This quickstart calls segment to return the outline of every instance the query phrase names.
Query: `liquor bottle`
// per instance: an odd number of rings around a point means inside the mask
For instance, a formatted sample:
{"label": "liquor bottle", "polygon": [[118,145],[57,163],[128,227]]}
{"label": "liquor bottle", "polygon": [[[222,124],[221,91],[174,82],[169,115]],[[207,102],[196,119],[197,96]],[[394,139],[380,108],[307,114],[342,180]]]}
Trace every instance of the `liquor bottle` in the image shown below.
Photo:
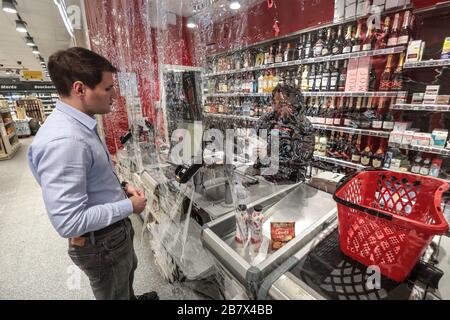
{"label": "liquor bottle", "polygon": [[[352,117],[356,110],[354,102],[355,102],[354,97],[349,97],[351,98],[346,99],[346,104],[345,104],[343,112],[344,112],[344,126],[347,127],[353,127],[353,121]],[[346,98],[341,98],[344,99]]]}
{"label": "liquor bottle", "polygon": [[372,122],[372,128],[376,130],[381,130],[383,126],[384,108],[385,100],[384,98],[380,98],[379,100],[378,107],[376,110],[375,114],[375,118]]}
{"label": "liquor bottle", "polygon": [[337,144],[336,137],[336,132],[332,130],[331,135],[327,142],[327,146],[326,155],[329,157],[334,157],[335,155]]}
{"label": "liquor bottle", "polygon": [[297,59],[302,60],[300,59],[304,59],[305,49],[306,39],[306,35],[304,34],[302,35],[301,35],[299,39],[299,43],[297,49]]}
{"label": "liquor bottle", "polygon": [[264,94],[264,79],[265,81],[263,73],[261,72],[258,78],[258,93],[262,94],[263,92]]}
{"label": "liquor bottle", "polygon": [[343,123],[343,111],[344,107],[343,102],[344,104],[344,99],[343,97],[339,100],[339,104],[338,104],[336,109],[334,118],[333,123],[334,126],[341,126]]}
{"label": "liquor bottle", "polygon": [[324,34],[323,36],[324,31],[319,29],[318,38],[315,44],[314,45],[313,52],[314,50],[314,57],[319,57],[322,55],[322,51],[324,47],[325,43],[324,38],[323,40]]}
{"label": "liquor bottle", "polygon": [[292,44],[288,43],[284,53],[283,61],[286,62],[293,60],[293,51],[291,47],[291,45]]}
{"label": "liquor bottle", "polygon": [[306,65],[308,66],[304,66],[303,69],[301,80],[301,91],[306,92],[310,90],[309,87],[309,82],[310,66]]}
{"label": "liquor bottle", "polygon": [[326,125],[334,125],[335,109],[335,102],[334,97],[332,100],[331,97],[327,97],[327,106],[325,122]]}
{"label": "liquor bottle", "polygon": [[369,75],[369,84],[368,91],[372,92],[375,91],[376,91],[376,87],[377,81],[376,72],[374,66],[372,66]]}
{"label": "liquor bottle", "polygon": [[394,124],[395,120],[393,116],[391,111],[392,109],[392,105],[395,104],[395,99],[391,99],[391,105],[389,110],[384,114],[383,121],[383,130],[388,131],[392,131],[394,127]]}
{"label": "liquor bottle", "polygon": [[274,90],[273,89],[277,87],[280,82],[280,79],[277,68],[274,73],[272,79],[272,84],[271,88],[270,93]]}
{"label": "liquor bottle", "polygon": [[361,51],[362,47],[362,23],[358,23],[358,25],[356,33],[353,39],[352,40],[353,44],[352,48],[352,52],[357,52]]}
{"label": "liquor bottle", "polygon": [[392,46],[397,46],[400,30],[399,31],[400,25],[399,27],[400,21],[400,15],[398,12],[395,16],[392,30],[389,36],[387,46],[391,47]]}
{"label": "liquor bottle", "polygon": [[345,41],[345,39],[343,33],[343,27],[341,24],[338,29],[338,33],[336,38],[334,39],[332,47],[332,54],[335,55],[342,54]]}
{"label": "liquor bottle", "polygon": [[338,88],[339,74],[339,61],[335,61],[334,66],[331,67],[330,74],[329,87],[330,88],[326,89],[332,92],[336,92]]}
{"label": "liquor bottle", "polygon": [[345,54],[346,53],[350,53],[352,52],[353,42],[352,35],[353,37],[353,29],[351,25],[350,24],[347,28],[347,33],[345,37],[345,41],[344,43],[342,52]]}
{"label": "liquor bottle", "polygon": [[328,60],[325,65],[325,69],[323,71],[322,76],[322,80],[320,90],[323,91],[329,91],[330,89],[330,82],[331,74],[330,63]]}
{"label": "liquor bottle", "polygon": [[308,82],[308,87],[309,91],[314,91],[315,87],[316,71],[316,65],[312,65],[311,69],[309,73]]}
{"label": "liquor bottle", "polygon": [[317,72],[316,73],[314,88],[313,92],[314,91],[320,91],[321,86],[322,82],[323,72],[323,64],[319,64],[319,68]]}
{"label": "liquor bottle", "polygon": [[320,124],[325,124],[326,115],[327,107],[326,103],[321,99],[319,97],[319,108],[317,118],[317,123]]}
{"label": "liquor bottle", "polygon": [[345,91],[347,76],[348,59],[344,61],[344,66],[340,69],[340,73],[338,83],[338,91],[343,92]]}
{"label": "liquor bottle", "polygon": [[258,91],[258,80],[254,78],[256,77],[254,75],[252,72],[251,84],[252,82],[252,93],[257,93]]}
{"label": "liquor bottle", "polygon": [[340,132],[339,137],[336,144],[336,149],[334,157],[339,159],[343,159],[344,153],[345,153],[346,141],[344,137],[344,133],[342,132]]}
{"label": "liquor bottle", "polygon": [[302,66],[299,66],[297,70],[297,71],[294,81],[293,79],[293,84],[295,88],[300,89],[301,89],[302,77]]}
{"label": "liquor bottle", "polygon": [[391,90],[394,91],[401,91],[403,88],[403,66],[405,58],[405,52],[400,55],[399,61],[397,67],[392,76],[391,86]]}
{"label": "liquor bottle", "polygon": [[343,148],[342,148],[341,152],[341,156],[342,160],[346,161],[350,161],[352,156],[352,150],[353,134],[349,134],[347,139],[347,143],[344,142]]}
{"label": "liquor bottle", "polygon": [[272,92],[274,88],[274,75],[272,71],[270,69],[268,76],[268,80],[267,93],[272,93]]}
{"label": "liquor bottle", "polygon": [[267,93],[269,92],[268,87],[269,89],[269,73],[267,70],[264,74],[263,89],[263,93]]}
{"label": "liquor bottle", "polygon": [[408,44],[412,33],[410,28],[411,14],[411,10],[410,12],[409,10],[405,12],[404,17],[402,29],[399,35],[397,45],[406,45]]}
{"label": "liquor bottle", "polygon": [[328,28],[327,33],[326,39],[323,45],[321,53],[321,56],[326,56],[330,55],[332,51],[333,41],[332,36],[332,32],[331,28]]}
{"label": "liquor bottle", "polygon": [[372,160],[372,165],[375,169],[379,169],[382,168],[384,162],[386,143],[386,139],[384,139],[382,138],[380,142],[379,148],[377,150],[373,155]]}
{"label": "liquor bottle", "polygon": [[307,39],[306,44],[304,48],[304,59],[312,58],[314,56],[313,47],[314,41],[315,41],[314,37],[315,36],[310,33],[309,32]]}
{"label": "liquor bottle", "polygon": [[270,57],[272,48],[271,45],[266,52],[264,54],[264,65],[270,64],[269,63]]}
{"label": "liquor bottle", "polygon": [[388,15],[385,19],[381,33],[376,43],[375,48],[376,49],[382,49],[386,48],[388,44],[388,40],[390,36],[390,20],[391,20],[389,16]]}
{"label": "liquor bottle", "polygon": [[373,24],[370,24],[367,31],[366,36],[363,42],[362,49],[364,51],[369,51],[374,49],[377,39]]}
{"label": "liquor bottle", "polygon": [[387,91],[391,90],[392,82],[391,83],[392,77],[392,65],[393,55],[389,55],[387,61],[386,67],[381,76],[380,83],[380,91]]}
{"label": "liquor bottle", "polygon": [[371,166],[372,162],[373,153],[372,148],[373,148],[372,143],[373,145],[372,138],[374,137],[370,136],[369,136],[367,144],[363,151],[361,153],[361,164],[365,166]]}
{"label": "liquor bottle", "polygon": [[282,47],[281,43],[280,43],[276,53],[275,60],[274,62],[277,63],[279,63],[283,62],[283,56]]}
{"label": "liquor bottle", "polygon": [[356,144],[353,145],[351,152],[352,153],[351,162],[354,163],[359,164],[361,161],[361,144],[362,136],[360,135],[359,134],[357,140]]}

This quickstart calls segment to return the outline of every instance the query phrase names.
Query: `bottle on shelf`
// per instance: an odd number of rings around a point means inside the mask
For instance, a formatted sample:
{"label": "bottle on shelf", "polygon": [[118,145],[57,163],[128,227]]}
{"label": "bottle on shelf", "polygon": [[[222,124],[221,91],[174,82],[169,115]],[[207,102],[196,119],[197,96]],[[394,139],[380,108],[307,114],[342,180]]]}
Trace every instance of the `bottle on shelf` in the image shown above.
{"label": "bottle on shelf", "polygon": [[298,45],[297,50],[297,59],[299,59],[300,60],[305,58],[305,50],[306,38],[306,34],[304,34],[300,36]]}
{"label": "bottle on shelf", "polygon": [[333,124],[335,126],[339,126],[343,125],[344,109],[344,104],[343,106],[344,101],[344,97],[341,97],[337,106],[334,117]]}
{"label": "bottle on shelf", "polygon": [[431,158],[429,157],[427,157],[424,161],[422,166],[420,170],[420,174],[428,176],[430,174],[431,162]]}
{"label": "bottle on shelf", "polygon": [[372,122],[372,128],[376,130],[381,130],[383,127],[384,110],[385,98],[380,98],[378,104],[378,106],[375,113],[375,118]]}
{"label": "bottle on shelf", "polygon": [[270,93],[274,90],[273,89],[277,87],[280,82],[280,78],[278,74],[278,70],[275,70],[275,73],[272,78],[272,84],[271,88]]}
{"label": "bottle on shelf", "polygon": [[318,124],[325,124],[326,118],[326,113],[327,107],[326,103],[324,103],[323,99],[319,97],[318,99],[319,103],[318,112],[316,119]]}
{"label": "bottle on shelf", "polygon": [[327,106],[325,122],[326,125],[334,125],[335,109],[335,102],[334,97],[332,100],[331,97],[327,97]]}
{"label": "bottle on shelf", "polygon": [[338,32],[336,37],[334,38],[332,46],[332,54],[335,55],[342,54],[345,41],[345,39],[343,33],[343,27],[341,24],[338,29]]}
{"label": "bottle on shelf", "polygon": [[323,71],[323,64],[319,64],[319,68],[317,72],[316,73],[314,88],[314,90],[312,90],[317,92],[320,91],[322,83]]}
{"label": "bottle on shelf", "polygon": [[343,46],[342,53],[347,54],[345,53],[350,53],[352,52],[353,42],[353,29],[352,25],[348,25],[344,43]]}
{"label": "bottle on shelf", "polygon": [[314,55],[313,46],[315,42],[315,38],[314,35],[311,34],[313,33],[309,33],[307,39],[304,49],[304,59],[312,58]]}
{"label": "bottle on shelf", "polygon": [[398,14],[395,14],[394,21],[391,33],[390,33],[387,44],[388,47],[396,46],[398,45],[398,41],[400,30],[400,13],[396,13]]}
{"label": "bottle on shelf", "polygon": [[323,39],[324,35],[323,36],[324,32],[323,30],[319,30],[317,41],[315,43],[313,48],[314,54],[313,56],[315,57],[319,57],[322,55],[322,51],[323,49],[325,44],[325,40]]}
{"label": "bottle on shelf", "polygon": [[392,106],[395,102],[395,100],[393,97],[391,100],[391,104],[389,108],[385,114],[384,113],[383,122],[383,130],[386,131],[392,131],[394,127],[395,120],[393,115],[391,111],[392,110]]}
{"label": "bottle on shelf", "polygon": [[405,53],[403,52],[400,56],[399,61],[397,67],[392,76],[391,86],[391,90],[394,91],[401,91],[403,88],[403,68],[405,57]]}
{"label": "bottle on shelf", "polygon": [[306,92],[310,90],[309,87],[309,82],[310,66],[308,65],[304,66],[303,65],[303,70],[301,80],[301,91]]}
{"label": "bottle on shelf", "polygon": [[356,112],[354,102],[355,101],[353,97],[351,97],[347,99],[343,97],[342,96],[343,101],[344,99],[346,100],[344,108],[344,126],[347,127],[353,127],[353,121],[352,117],[355,112]]}
{"label": "bottle on shelf", "polygon": [[374,49],[377,41],[377,37],[374,29],[374,25],[373,24],[369,24],[365,39],[364,40],[362,46],[362,50],[365,51],[369,51]]}
{"label": "bottle on shelf", "polygon": [[416,174],[420,174],[420,172],[422,165],[422,159],[420,155],[418,154],[415,159],[413,165],[411,167],[411,172]]}
{"label": "bottle on shelf", "polygon": [[368,136],[368,141],[365,148],[364,149],[361,153],[361,164],[365,166],[371,166],[372,164],[373,151],[372,150],[373,146],[372,145],[373,143],[372,136]]}
{"label": "bottle on shelf", "polygon": [[388,45],[388,40],[390,36],[390,22],[391,20],[389,16],[387,16],[384,21],[382,30],[380,35],[376,43],[375,48],[376,49],[383,49],[387,47]]}
{"label": "bottle on shelf", "polygon": [[315,86],[316,72],[316,65],[312,65],[309,73],[308,82],[308,87],[309,91],[314,91]]}
{"label": "bottle on shelf", "polygon": [[343,92],[345,91],[347,76],[348,60],[345,60],[344,63],[343,67],[341,68],[339,72],[338,89],[339,92]]}
{"label": "bottle on shelf", "polygon": [[391,90],[392,78],[392,68],[393,54],[389,55],[387,61],[386,66],[381,76],[380,81],[380,91],[389,91]]}
{"label": "bottle on shelf", "polygon": [[326,156],[327,154],[328,139],[326,135],[324,135],[320,137],[319,142],[320,145],[319,150],[319,155],[322,156]]}
{"label": "bottle on shelf", "polygon": [[282,44],[280,43],[278,48],[276,52],[275,61],[273,62],[278,63],[279,63],[283,62],[283,57]]}
{"label": "bottle on shelf", "polygon": [[258,86],[258,91],[256,91],[260,94],[264,93],[264,88],[265,80],[263,72],[261,72],[258,78],[258,83],[257,88]]}
{"label": "bottle on shelf", "polygon": [[291,43],[288,43],[286,48],[284,52],[283,61],[283,62],[287,62],[293,60],[294,56],[294,53],[291,46]]}
{"label": "bottle on shelf", "polygon": [[368,90],[369,92],[373,92],[376,91],[377,82],[377,78],[375,68],[372,64],[371,69],[369,75],[369,83]]}
{"label": "bottle on shelf", "polygon": [[334,131],[332,131],[330,137],[327,142],[326,156],[335,158],[336,153],[337,142],[336,137],[336,132]]}
{"label": "bottle on shelf", "polygon": [[383,165],[385,156],[386,146],[386,139],[381,138],[380,144],[379,147],[373,155],[372,160],[372,166],[376,169],[381,169]]}
{"label": "bottle on shelf", "polygon": [[269,70],[268,75],[267,94],[268,93],[272,93],[272,92],[274,88],[274,75],[272,70]]}
{"label": "bottle on shelf", "polygon": [[407,10],[404,15],[403,24],[402,28],[398,37],[397,45],[406,45],[409,43],[411,36],[412,33],[410,28],[411,18],[411,11]]}
{"label": "bottle on shelf", "polygon": [[347,139],[347,143],[346,144],[344,139],[344,142],[343,147],[341,151],[341,156],[342,160],[346,161],[350,161],[352,157],[352,148],[353,138],[353,134],[349,134]]}
{"label": "bottle on shelf", "polygon": [[355,34],[353,39],[352,40],[353,44],[352,48],[352,52],[357,52],[361,51],[362,47],[362,24],[363,23],[359,22],[358,23],[356,34]]}
{"label": "bottle on shelf", "polygon": [[333,45],[332,33],[332,29],[328,27],[326,39],[323,45],[321,53],[321,56],[327,56],[331,54]]}
{"label": "bottle on shelf", "polygon": [[361,163],[361,144],[362,136],[360,135],[358,135],[356,143],[353,146],[352,144],[351,154],[352,154],[351,158],[351,162],[357,164]]}
{"label": "bottle on shelf", "polygon": [[325,67],[322,74],[322,80],[320,90],[323,91],[330,91],[331,70],[330,67],[330,61],[327,61],[325,65]]}
{"label": "bottle on shelf", "polygon": [[339,71],[339,62],[338,60],[334,62],[334,65],[331,65],[330,74],[329,87],[325,90],[329,91],[334,92],[338,91]]}

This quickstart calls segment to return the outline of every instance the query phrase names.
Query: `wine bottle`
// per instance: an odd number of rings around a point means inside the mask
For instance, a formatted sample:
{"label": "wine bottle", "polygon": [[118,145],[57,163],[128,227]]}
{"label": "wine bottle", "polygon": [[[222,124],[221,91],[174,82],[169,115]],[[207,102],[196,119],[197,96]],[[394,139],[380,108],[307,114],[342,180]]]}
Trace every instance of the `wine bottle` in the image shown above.
{"label": "wine bottle", "polygon": [[352,52],[357,52],[361,51],[362,47],[362,36],[361,32],[362,28],[362,24],[360,23],[358,23],[358,25],[356,33],[353,39],[352,40],[353,44],[352,48]]}
{"label": "wine bottle", "polygon": [[395,120],[391,110],[392,110],[392,105],[395,104],[395,99],[391,99],[391,104],[389,108],[385,114],[383,120],[383,130],[388,131],[392,131],[394,127]]}
{"label": "wine bottle", "polygon": [[347,74],[348,60],[344,60],[344,65],[340,70],[339,78],[338,83],[338,91],[343,92],[345,91],[347,76]]}
{"label": "wine bottle", "polygon": [[276,53],[275,60],[274,62],[277,63],[279,63],[283,62],[283,56],[282,47],[281,43],[280,43]]}
{"label": "wine bottle", "polygon": [[407,45],[409,42],[411,35],[410,24],[411,14],[411,10],[410,12],[409,10],[405,12],[404,17],[402,29],[399,35],[397,45]]}
{"label": "wine bottle", "polygon": [[331,74],[330,63],[328,60],[325,65],[325,69],[323,71],[322,76],[322,80],[320,90],[323,91],[329,91],[330,89],[330,82]]}
{"label": "wine bottle", "polygon": [[373,155],[372,160],[372,165],[375,169],[379,169],[382,168],[384,160],[385,154],[386,143],[386,139],[384,139],[382,138],[380,142],[379,148],[377,150]]}
{"label": "wine bottle", "polygon": [[293,52],[291,46],[291,45],[292,44],[288,43],[284,53],[283,61],[286,62],[291,61],[293,57]]}
{"label": "wine bottle", "polygon": [[387,16],[384,21],[382,30],[380,35],[376,43],[375,49],[383,49],[387,47],[388,46],[388,42],[390,35],[390,21],[391,21],[389,16]]}
{"label": "wine bottle", "polygon": [[358,164],[361,163],[361,144],[362,136],[360,135],[358,135],[357,140],[355,145],[353,145],[351,152],[352,153],[351,162],[354,163]]}
{"label": "wine bottle", "polygon": [[304,50],[304,59],[307,59],[313,57],[314,53],[313,50],[314,36],[310,33],[309,32],[306,43]]}
{"label": "wine bottle", "polygon": [[348,161],[351,159],[352,155],[352,149],[353,135],[351,134],[349,134],[347,139],[347,143],[344,142],[343,148],[341,152],[341,154],[342,160],[347,161]]}
{"label": "wine bottle", "polygon": [[341,126],[343,123],[343,105],[344,99],[343,96],[340,100],[338,105],[336,109],[334,118],[333,123],[334,126]]}
{"label": "wine bottle", "polygon": [[334,92],[338,90],[339,72],[339,61],[335,61],[334,66],[331,66],[330,76],[329,87],[327,90]]}
{"label": "wine bottle", "polygon": [[380,83],[380,91],[390,91],[392,86],[392,65],[393,55],[389,55],[387,61],[386,67],[381,76]]}
{"label": "wine bottle", "polygon": [[324,47],[325,43],[324,39],[322,38],[324,37],[323,35],[324,31],[319,29],[318,38],[315,44],[314,45],[314,50],[313,48],[314,53],[313,57],[319,57],[322,55],[322,51]]}
{"label": "wine bottle", "polygon": [[374,29],[373,23],[372,25],[371,23],[368,27],[367,33],[365,38],[363,42],[362,49],[364,51],[369,51],[374,49],[377,39]]}
{"label": "wine bottle", "polygon": [[327,100],[327,111],[325,120],[325,124],[328,125],[332,125],[334,124],[335,108],[335,102],[334,98],[328,97]]}
{"label": "wine bottle", "polygon": [[301,90],[304,92],[306,92],[310,90],[309,87],[309,80],[310,66],[307,65],[303,67],[303,69],[301,81]]}
{"label": "wine bottle", "polygon": [[345,37],[345,41],[344,43],[342,52],[345,54],[346,53],[350,53],[352,52],[353,42],[353,37],[352,39],[353,33],[353,29],[351,25],[350,24],[347,28],[347,33]]}
{"label": "wine bottle", "polygon": [[297,59],[299,59],[300,60],[305,58],[305,53],[306,35],[304,34],[302,35],[301,35],[299,39],[299,43],[297,49]]}
{"label": "wine bottle", "polygon": [[319,68],[317,72],[316,70],[316,75],[315,79],[314,90],[312,91],[320,91],[321,86],[322,82],[323,70],[323,65],[321,64],[319,64]]}
{"label": "wine bottle", "polygon": [[316,75],[316,65],[312,65],[311,69],[309,73],[308,82],[308,90],[310,91],[314,91],[315,87]]}
{"label": "wine bottle", "polygon": [[391,86],[391,90],[394,91],[401,91],[403,88],[403,68],[405,57],[405,52],[400,55],[399,61],[397,67],[392,76]]}
{"label": "wine bottle", "polygon": [[343,48],[345,40],[344,38],[342,26],[341,24],[338,29],[338,33],[333,42],[332,49],[332,53],[333,55],[337,55],[343,53]]}
{"label": "wine bottle", "polygon": [[381,130],[383,126],[384,108],[385,99],[384,98],[380,98],[379,100],[378,107],[376,110],[375,114],[375,118],[372,122],[372,128],[376,130]]}
{"label": "wine bottle", "polygon": [[368,91],[372,92],[375,91],[376,91],[376,85],[377,81],[376,72],[374,66],[372,66],[369,75],[369,84]]}
{"label": "wine bottle", "polygon": [[[349,97],[351,98],[346,99],[346,103],[344,109],[344,126],[347,127],[353,127],[353,121],[352,117],[355,112],[356,112],[354,102],[355,101],[353,97]],[[346,98],[341,98],[344,99]]]}
{"label": "wine bottle", "polygon": [[331,28],[328,28],[327,33],[326,39],[323,45],[321,53],[321,56],[326,56],[330,55],[332,51],[333,41],[332,36],[332,32]]}
{"label": "wine bottle", "polygon": [[367,144],[363,151],[361,153],[361,164],[365,166],[371,166],[372,163],[373,151],[372,147],[373,148],[372,144],[373,144],[372,138],[374,137],[370,136],[369,136]]}
{"label": "wine bottle", "polygon": [[330,157],[335,157],[335,155],[337,144],[336,137],[336,133],[337,132],[333,131],[331,133],[330,139],[328,139],[327,146],[327,156]]}
{"label": "wine bottle", "polygon": [[395,16],[392,31],[389,37],[387,45],[390,47],[393,46],[397,46],[400,30],[399,31],[400,25],[399,27],[400,21],[400,15],[398,12]]}

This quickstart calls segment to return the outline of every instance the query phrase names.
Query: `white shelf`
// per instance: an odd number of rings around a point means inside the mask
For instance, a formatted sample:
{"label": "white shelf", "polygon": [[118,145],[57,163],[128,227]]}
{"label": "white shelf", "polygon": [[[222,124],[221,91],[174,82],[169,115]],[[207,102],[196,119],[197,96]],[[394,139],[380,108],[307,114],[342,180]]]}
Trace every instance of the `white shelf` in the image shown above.
{"label": "white shelf", "polygon": [[392,107],[392,110],[402,110],[417,111],[446,112],[450,112],[450,105],[446,105],[428,104],[397,104]]}
{"label": "white shelf", "polygon": [[255,117],[246,116],[232,115],[224,114],[208,113],[204,113],[202,114],[206,117],[220,118],[225,119],[232,119],[250,121],[255,121],[255,122],[259,120],[259,118]]}
{"label": "white shelf", "polygon": [[363,51],[351,53],[320,57],[304,59],[285,62],[269,64],[265,65],[246,68],[235,70],[229,70],[206,74],[203,76],[206,78],[217,76],[236,74],[263,70],[267,70],[275,68],[280,68],[320,63],[330,61],[344,60],[354,58],[362,57],[383,55],[400,53],[405,50],[405,46],[399,46],[390,48],[368,51]]}
{"label": "white shelf", "polygon": [[442,59],[440,60],[432,60],[416,62],[406,62],[404,66],[404,69],[408,69],[421,68],[435,67],[450,66],[450,59]]}
{"label": "white shelf", "polygon": [[420,146],[416,145],[404,145],[392,143],[389,144],[390,148],[391,147],[409,150],[417,151],[421,152],[437,154],[443,156],[450,156],[450,149],[433,147]]}
{"label": "white shelf", "polygon": [[314,129],[332,131],[347,133],[364,135],[385,138],[389,138],[390,134],[390,132],[374,130],[363,129],[359,129],[348,127],[344,127],[325,125],[317,124],[313,124]]}
{"label": "white shelf", "polygon": [[[345,92],[335,92],[320,91],[316,92],[302,92],[303,97],[394,97],[401,96],[406,94],[406,92]],[[212,94],[208,94],[204,95],[208,98],[211,97],[211,98],[220,97],[271,97],[273,93],[214,93]]]}
{"label": "white shelf", "polygon": [[326,162],[353,169],[358,170],[363,170],[367,168],[366,166],[359,164],[357,164],[350,162],[338,159],[323,156],[315,155],[314,156],[314,160]]}

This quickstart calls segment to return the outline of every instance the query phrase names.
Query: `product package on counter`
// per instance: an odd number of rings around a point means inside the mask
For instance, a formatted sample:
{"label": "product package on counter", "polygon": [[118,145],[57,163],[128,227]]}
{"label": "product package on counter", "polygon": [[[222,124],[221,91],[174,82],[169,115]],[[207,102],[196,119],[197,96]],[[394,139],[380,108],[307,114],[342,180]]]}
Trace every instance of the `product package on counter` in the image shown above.
{"label": "product package on counter", "polygon": [[271,232],[272,250],[277,250],[281,248],[289,242],[295,238],[295,222],[271,222]]}

